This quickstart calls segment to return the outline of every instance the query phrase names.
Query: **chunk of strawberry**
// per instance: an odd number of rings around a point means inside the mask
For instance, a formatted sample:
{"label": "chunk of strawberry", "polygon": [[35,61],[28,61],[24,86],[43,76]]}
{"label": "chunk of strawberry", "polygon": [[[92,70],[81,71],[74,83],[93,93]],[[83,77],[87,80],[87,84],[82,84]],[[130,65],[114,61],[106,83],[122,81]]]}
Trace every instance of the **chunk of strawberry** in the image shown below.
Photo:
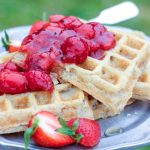
{"label": "chunk of strawberry", "polygon": [[75,30],[79,35],[84,37],[88,39],[93,39],[95,36],[95,32],[93,26],[90,24],[83,24],[77,28],[75,28]]}
{"label": "chunk of strawberry", "polygon": [[78,27],[83,24],[77,17],[73,16],[70,16],[63,18],[60,23],[64,25],[64,27],[69,29],[73,29],[77,27]]}
{"label": "chunk of strawberry", "polygon": [[29,55],[28,55],[24,64],[23,69],[26,71],[32,70],[36,70],[48,72],[50,71],[53,65],[54,61],[55,60],[51,57],[50,53],[46,52],[48,53],[37,53]]}
{"label": "chunk of strawberry", "polygon": [[90,54],[91,57],[96,59],[101,60],[103,59],[105,55],[105,51],[104,51],[100,49],[95,51],[92,51]]}
{"label": "chunk of strawberry", "polygon": [[115,47],[116,43],[115,36],[112,32],[105,32],[105,34],[104,32],[100,38],[100,45],[103,50],[109,50]]}
{"label": "chunk of strawberry", "polygon": [[86,42],[82,39],[78,37],[71,37],[67,39],[64,43],[61,48],[62,48],[63,53],[64,57],[62,59],[63,62],[66,63],[74,63],[79,64],[85,61],[88,55],[88,47]]}
{"label": "chunk of strawberry", "polygon": [[77,27],[83,24],[78,18],[74,16],[70,16],[56,15],[51,15],[53,16],[50,16],[49,20],[51,20],[49,21],[53,23],[57,23],[60,25],[58,26],[64,27],[70,29],[76,28]]}
{"label": "chunk of strawberry", "polygon": [[35,22],[32,26],[29,33],[30,34],[34,33],[39,30],[43,28],[48,22],[43,20],[42,20]]}
{"label": "chunk of strawberry", "polygon": [[8,71],[19,72],[20,70],[19,66],[18,66],[12,62],[10,60],[9,62],[1,64],[0,65],[0,72],[3,71]]}
{"label": "chunk of strawberry", "polygon": [[34,91],[47,91],[52,92],[54,88],[54,87],[51,77],[47,74],[43,72],[33,70],[31,71],[30,71],[26,73],[26,77],[28,81],[28,86],[29,90]]}
{"label": "chunk of strawberry", "polygon": [[0,72],[0,92],[10,94],[14,94],[23,93],[27,91],[27,87],[28,83],[26,79],[26,78],[23,73],[13,72]]}
{"label": "chunk of strawberry", "polygon": [[61,21],[65,16],[63,15],[51,15],[49,18],[50,22],[56,23]]}

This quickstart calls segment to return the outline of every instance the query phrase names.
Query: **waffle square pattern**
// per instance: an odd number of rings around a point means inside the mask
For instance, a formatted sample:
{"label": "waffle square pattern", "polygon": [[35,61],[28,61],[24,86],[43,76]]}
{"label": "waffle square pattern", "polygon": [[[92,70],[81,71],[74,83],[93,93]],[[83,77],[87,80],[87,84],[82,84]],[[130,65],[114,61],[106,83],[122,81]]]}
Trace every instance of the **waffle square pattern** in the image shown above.
{"label": "waffle square pattern", "polygon": [[138,36],[132,34],[128,34],[123,32],[110,29],[111,31],[115,33],[117,43],[115,48],[111,50],[106,52],[106,57],[102,60],[97,60],[93,58],[89,57],[83,64],[79,65],[66,65],[62,74],[62,78],[63,80],[72,84],[91,95],[113,111],[111,112],[116,114],[123,110],[124,107],[132,96],[132,92],[135,85],[141,73],[140,65],[141,66],[147,62],[149,54],[150,45],[148,41],[138,37]]}

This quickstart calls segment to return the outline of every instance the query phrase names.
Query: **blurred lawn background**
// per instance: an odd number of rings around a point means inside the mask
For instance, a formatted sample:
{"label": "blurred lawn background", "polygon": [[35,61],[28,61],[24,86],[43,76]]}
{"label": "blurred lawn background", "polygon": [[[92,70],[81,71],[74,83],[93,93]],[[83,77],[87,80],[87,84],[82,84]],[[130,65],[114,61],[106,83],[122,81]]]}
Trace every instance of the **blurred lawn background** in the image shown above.
{"label": "blurred lawn background", "polygon": [[[0,0],[0,30],[15,26],[27,25],[31,24],[37,20],[39,20],[42,15],[44,11],[48,14],[54,14],[58,13],[66,15],[73,15],[78,16],[85,19],[89,19],[94,17],[98,15],[100,11],[106,8],[118,3],[123,2],[123,0]],[[118,25],[126,27],[130,27],[134,29],[141,30],[150,35],[150,0],[131,0],[133,1],[137,4],[140,9],[140,15],[132,20],[117,24]]]}

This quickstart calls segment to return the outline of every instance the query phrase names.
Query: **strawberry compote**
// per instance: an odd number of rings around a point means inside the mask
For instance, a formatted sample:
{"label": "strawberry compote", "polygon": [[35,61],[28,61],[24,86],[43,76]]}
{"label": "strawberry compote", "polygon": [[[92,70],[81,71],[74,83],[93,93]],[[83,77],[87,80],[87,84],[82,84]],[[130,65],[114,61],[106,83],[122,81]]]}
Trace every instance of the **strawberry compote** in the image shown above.
{"label": "strawberry compote", "polygon": [[[89,23],[85,23],[81,22],[78,18],[73,16],[54,15],[49,18],[50,21],[44,24],[41,28],[36,30],[34,28],[34,31],[36,31],[29,35],[24,39],[22,43],[21,50],[27,52],[28,54],[27,60],[25,64],[25,70],[31,70],[34,68],[38,69],[36,70],[49,71],[53,66],[53,62],[60,61],[64,63],[71,63],[80,64],[84,62],[87,58],[88,55],[97,59],[102,59],[104,56],[106,50],[108,50],[112,49],[116,45],[115,36],[112,32],[107,31],[106,27],[99,23],[93,22]],[[48,57],[44,56],[44,58],[41,53],[45,53]],[[36,60],[40,58],[41,58],[40,62]],[[44,67],[40,64],[45,64],[45,66]]]}
{"label": "strawberry compote", "polygon": [[42,21],[37,22],[33,25],[29,34],[23,41],[21,45],[20,51],[27,53],[27,57],[21,69],[15,64],[11,62],[6,63],[0,65],[0,93],[5,93],[14,94],[21,93],[29,91],[38,91],[43,90],[47,91],[52,92],[54,87],[51,77],[49,75],[50,71],[55,68],[56,64],[63,63],[67,63],[72,64],[70,63],[80,64],[84,62],[87,58],[89,56],[100,60],[104,58],[105,54],[105,51],[110,50],[115,47],[116,43],[115,39],[115,35],[111,32],[108,31],[106,27],[99,23],[93,22],[89,23],[85,23],[81,22],[78,18],[73,16],[54,15],[50,17],[48,22]]}

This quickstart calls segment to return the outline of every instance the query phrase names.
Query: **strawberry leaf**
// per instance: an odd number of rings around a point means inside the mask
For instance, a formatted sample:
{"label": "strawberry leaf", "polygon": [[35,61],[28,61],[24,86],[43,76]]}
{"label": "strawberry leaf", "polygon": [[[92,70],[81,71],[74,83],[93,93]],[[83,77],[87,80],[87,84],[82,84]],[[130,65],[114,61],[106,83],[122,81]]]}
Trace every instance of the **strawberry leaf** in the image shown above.
{"label": "strawberry leaf", "polygon": [[4,31],[4,36],[5,34],[4,39],[2,36],[1,41],[5,49],[8,50],[9,46],[11,42],[8,35],[6,31]]}
{"label": "strawberry leaf", "polygon": [[68,126],[67,122],[62,118],[60,117],[58,118],[60,125],[61,123],[62,127],[68,127]]}
{"label": "strawberry leaf", "polygon": [[83,134],[77,134],[74,138],[74,139],[78,144],[83,137],[84,137]]}
{"label": "strawberry leaf", "polygon": [[4,31],[6,41],[9,43],[10,43],[10,40],[8,35],[6,31]]}
{"label": "strawberry leaf", "polygon": [[27,150],[27,149],[29,145],[31,136],[35,133],[37,129],[39,124],[39,120],[37,119],[35,119],[34,122],[33,122],[31,127],[26,129],[25,134],[24,132],[24,136],[25,148],[23,149]]}
{"label": "strawberry leaf", "polygon": [[7,44],[4,38],[1,38],[1,41],[5,49],[8,50],[8,42]]}
{"label": "strawberry leaf", "polygon": [[71,136],[75,135],[75,132],[69,128],[67,127],[63,127],[55,130],[58,132],[69,136]]}
{"label": "strawberry leaf", "polygon": [[48,19],[47,13],[44,11],[42,14],[42,20],[47,21]]}
{"label": "strawberry leaf", "polygon": [[75,120],[72,128],[73,131],[76,131],[79,125],[79,120],[77,120],[79,119]]}

